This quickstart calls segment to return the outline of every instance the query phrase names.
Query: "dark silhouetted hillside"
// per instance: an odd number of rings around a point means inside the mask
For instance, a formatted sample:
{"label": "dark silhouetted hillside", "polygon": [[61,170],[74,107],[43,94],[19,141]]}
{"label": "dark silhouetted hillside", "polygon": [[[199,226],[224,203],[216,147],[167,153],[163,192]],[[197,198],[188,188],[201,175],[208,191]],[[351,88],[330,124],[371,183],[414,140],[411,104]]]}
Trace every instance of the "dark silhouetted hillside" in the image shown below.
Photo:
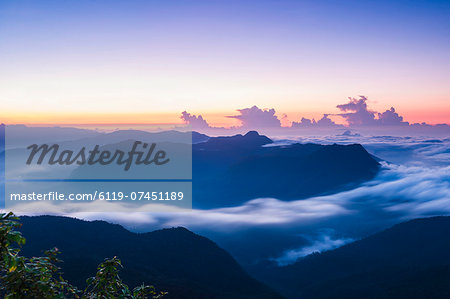
{"label": "dark silhouetted hillside", "polygon": [[273,143],[270,139],[252,131],[244,135],[239,135],[228,137],[212,137],[206,142],[193,145],[193,190],[194,194],[193,203],[195,207],[216,207],[237,205],[245,201],[259,197],[273,197],[285,200],[292,200],[330,193],[354,187],[362,182],[372,179],[379,170],[379,164],[360,144],[343,145],[294,144],[287,146],[264,146]]}
{"label": "dark silhouetted hillside", "polygon": [[280,298],[275,293],[249,276],[228,253],[209,240],[193,233],[184,228],[165,229],[143,234],[136,234],[128,231],[120,226],[101,221],[89,222],[65,217],[45,216],[20,218],[23,225],[21,230],[27,240],[22,253],[29,256],[41,255],[43,250],[56,247],[61,251],[62,266],[65,278],[79,287],[84,287],[86,277],[92,276],[96,271],[96,265],[105,259],[117,256],[122,260],[124,268],[121,272],[121,276],[125,282],[132,286],[136,286],[143,283],[156,285],[159,290],[164,290],[170,292],[168,298]]}
{"label": "dark silhouetted hillside", "polygon": [[409,221],[363,239],[349,244],[337,249],[318,254],[314,254],[301,259],[292,265],[268,270],[265,279],[290,298],[450,298],[450,217],[434,217]]}

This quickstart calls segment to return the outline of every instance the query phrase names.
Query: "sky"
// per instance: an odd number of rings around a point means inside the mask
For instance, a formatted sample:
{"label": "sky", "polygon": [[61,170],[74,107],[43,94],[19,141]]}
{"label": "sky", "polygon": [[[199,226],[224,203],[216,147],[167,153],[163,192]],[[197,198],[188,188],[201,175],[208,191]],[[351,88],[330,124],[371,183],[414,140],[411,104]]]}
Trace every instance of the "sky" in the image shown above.
{"label": "sky", "polygon": [[211,124],[219,126],[235,125],[239,120],[225,117],[236,114],[236,110],[257,106],[261,108],[275,108],[280,117],[285,114],[292,121],[299,121],[301,117],[320,119],[322,113],[338,113],[337,105],[346,102],[347,97],[367,96],[370,107],[377,111],[384,111],[392,106],[409,122],[450,123],[450,1],[444,1],[182,1],[121,1],[111,0],[85,1],[19,1],[0,0],[0,123],[115,123],[180,122],[181,111],[203,115]]}

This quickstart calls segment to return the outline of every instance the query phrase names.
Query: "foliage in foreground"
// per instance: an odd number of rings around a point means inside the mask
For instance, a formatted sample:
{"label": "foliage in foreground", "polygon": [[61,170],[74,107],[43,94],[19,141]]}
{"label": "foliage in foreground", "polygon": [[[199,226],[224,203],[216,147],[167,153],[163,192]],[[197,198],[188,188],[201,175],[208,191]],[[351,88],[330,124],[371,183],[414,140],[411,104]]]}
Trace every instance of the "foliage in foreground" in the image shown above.
{"label": "foliage in foreground", "polygon": [[11,213],[0,213],[0,295],[5,298],[80,298],[84,299],[99,298],[135,299],[148,298],[161,298],[167,293],[163,292],[158,293],[153,286],[141,285],[131,290],[119,277],[119,270],[122,266],[121,261],[116,257],[106,260],[98,266],[95,276],[87,279],[87,287],[82,292],[62,277],[61,269],[55,264],[61,261],[56,257],[59,253],[58,249],[54,248],[45,252],[45,256],[27,258],[20,255],[20,247],[25,243],[25,239],[17,229],[21,226],[16,216]]}

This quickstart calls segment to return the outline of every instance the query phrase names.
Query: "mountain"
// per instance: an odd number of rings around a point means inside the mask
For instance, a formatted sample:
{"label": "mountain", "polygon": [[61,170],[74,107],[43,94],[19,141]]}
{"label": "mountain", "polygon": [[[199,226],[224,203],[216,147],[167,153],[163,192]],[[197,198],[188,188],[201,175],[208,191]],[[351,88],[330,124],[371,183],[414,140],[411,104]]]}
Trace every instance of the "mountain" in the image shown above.
{"label": "mountain", "polygon": [[326,194],[352,188],[365,181],[372,179],[378,172],[380,165],[360,144],[344,145],[294,144],[285,146],[274,146],[272,140],[253,131],[246,134],[227,137],[212,137],[207,141],[193,145],[193,203],[195,207],[207,208],[237,205],[254,198],[261,197],[273,197],[284,200],[292,200]]}
{"label": "mountain", "polygon": [[5,130],[8,136],[8,148],[25,148],[32,144],[52,144],[56,143],[67,148],[90,147],[97,145],[105,145],[117,143],[129,140],[136,140],[151,143],[156,143],[167,142],[193,144],[207,141],[210,136],[194,131],[181,132],[181,131],[171,130],[152,132],[142,130],[124,129],[117,129],[112,132],[106,132],[90,129],[83,129],[67,127],[31,127],[23,125],[8,125],[0,124],[0,140],[5,140]]}
{"label": "mountain", "polygon": [[95,130],[74,128],[70,127],[35,127],[17,124],[18,125],[3,125],[0,129],[0,138],[4,138],[5,130],[8,137],[8,145],[11,147],[26,147],[34,143],[40,144],[47,143],[59,143],[71,140],[81,139],[85,139],[89,138],[94,139],[102,135],[101,133]]}
{"label": "mountain", "polygon": [[132,233],[120,226],[101,221],[90,222],[71,218],[51,216],[21,217],[22,226],[21,230],[27,241],[22,252],[25,256],[32,256],[41,255],[44,250],[56,247],[61,251],[62,266],[64,273],[64,277],[77,286],[84,287],[85,279],[93,275],[96,271],[96,266],[106,258],[117,256],[122,260],[124,268],[121,272],[122,279],[131,286],[136,286],[144,283],[153,284],[160,290],[164,290],[169,292],[168,298],[281,298],[277,294],[264,285],[251,278],[228,253],[209,240],[181,227],[161,230],[140,234]]}
{"label": "mountain", "polygon": [[212,151],[216,150],[219,151],[228,150],[232,150],[253,149],[265,145],[273,143],[271,139],[265,136],[261,135],[255,131],[250,131],[244,135],[239,134],[232,136],[210,137],[207,141],[197,145],[195,149],[201,150],[205,150]]}
{"label": "mountain", "polygon": [[[285,200],[296,200],[314,196],[318,196],[351,189],[366,181],[371,180],[379,172],[380,164],[359,144],[344,145],[296,144],[279,146],[274,144],[271,139],[254,131],[242,135],[211,137],[195,134],[195,138],[202,141],[191,145],[191,135],[174,131],[151,133],[139,131],[118,131],[90,140],[102,144],[111,151],[120,148],[124,151],[132,146],[133,140],[159,140],[158,145],[165,149],[172,162],[157,168],[147,168],[146,165],[134,166],[133,173],[123,172],[123,166],[112,163],[108,165],[83,165],[71,172],[71,178],[140,178],[171,178],[181,179],[192,178],[192,187],[193,193],[192,204],[194,208],[219,208],[239,205],[251,199],[269,197]],[[190,160],[192,147],[192,166]]]}
{"label": "mountain", "polygon": [[118,130],[110,133],[106,133],[93,139],[98,144],[104,144],[121,142],[130,139],[135,140],[159,143],[164,142],[194,143],[205,142],[210,138],[206,135],[202,134],[195,131],[189,132],[183,132],[174,130],[170,130],[157,132],[149,132],[141,130],[129,130]]}
{"label": "mountain", "polygon": [[265,277],[261,277],[289,298],[450,298],[450,217],[434,217],[414,220],[396,225],[386,230],[334,250],[310,255],[289,266],[266,269]]}

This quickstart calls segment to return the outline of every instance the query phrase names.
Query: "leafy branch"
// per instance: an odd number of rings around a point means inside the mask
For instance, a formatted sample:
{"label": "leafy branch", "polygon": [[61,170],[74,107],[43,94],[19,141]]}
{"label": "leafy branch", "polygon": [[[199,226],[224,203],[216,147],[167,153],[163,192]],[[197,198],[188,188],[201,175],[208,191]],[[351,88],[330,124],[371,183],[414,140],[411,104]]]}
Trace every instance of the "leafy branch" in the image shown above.
{"label": "leafy branch", "polygon": [[62,277],[61,268],[55,265],[62,261],[57,258],[60,251],[56,248],[46,251],[44,257],[33,257],[29,258],[20,256],[20,247],[25,244],[25,239],[17,229],[21,226],[19,219],[11,212],[9,213],[0,213],[0,295],[6,299],[33,298],[55,299],[64,298],[76,298],[87,299],[98,298],[127,299],[162,298],[167,292],[157,292],[154,286],[141,285],[131,290],[121,279],[119,275],[119,269],[123,268],[120,260],[116,257],[107,259],[98,266],[95,276],[87,279],[87,288],[82,292]]}

